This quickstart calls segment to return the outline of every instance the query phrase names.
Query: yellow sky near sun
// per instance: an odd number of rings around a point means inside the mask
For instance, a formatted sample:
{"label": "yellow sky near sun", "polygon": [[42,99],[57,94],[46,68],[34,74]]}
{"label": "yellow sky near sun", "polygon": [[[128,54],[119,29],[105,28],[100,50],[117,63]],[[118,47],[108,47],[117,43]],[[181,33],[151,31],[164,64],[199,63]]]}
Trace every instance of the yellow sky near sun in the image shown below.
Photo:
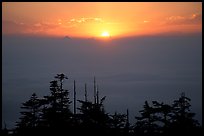
{"label": "yellow sky near sun", "polygon": [[2,5],[2,26],[3,34],[14,34],[48,36],[59,36],[82,37],[100,37],[103,32],[108,32],[111,37],[122,37],[138,35],[153,35],[163,33],[171,33],[178,32],[187,33],[202,32],[202,2],[177,2],[173,3],[163,2],[162,3],[156,2],[95,2],[26,2],[4,2]]}

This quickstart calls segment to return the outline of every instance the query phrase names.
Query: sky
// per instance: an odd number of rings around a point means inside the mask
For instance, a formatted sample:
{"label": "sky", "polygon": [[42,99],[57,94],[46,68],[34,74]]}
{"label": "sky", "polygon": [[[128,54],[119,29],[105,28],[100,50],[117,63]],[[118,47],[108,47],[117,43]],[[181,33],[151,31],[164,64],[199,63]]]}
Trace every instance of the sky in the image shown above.
{"label": "sky", "polygon": [[202,3],[196,2],[161,2],[112,2],[58,2],[12,2],[6,3],[6,2],[2,4],[2,14],[3,34],[13,34],[51,36],[60,36],[81,37],[100,37],[104,31],[109,33],[110,36],[115,37],[122,37],[144,35],[152,35],[164,33],[172,33],[176,32],[185,33],[201,32],[202,24]]}
{"label": "sky", "polygon": [[149,102],[156,100],[170,104],[175,100],[178,99],[181,92],[185,92],[187,97],[191,98],[192,111],[196,113],[196,118],[201,124],[202,116],[202,13],[202,3],[146,3],[96,3],[79,3],[30,3],[32,2],[24,3],[6,2],[2,4],[2,76],[2,125],[6,124],[8,128],[14,128],[16,120],[18,121],[21,103],[29,99],[32,93],[36,92],[39,97],[49,94],[49,82],[54,79],[54,76],[59,73],[63,73],[70,78],[64,83],[65,87],[70,90],[70,98],[73,99],[73,81],[76,80],[77,94],[78,99],[84,99],[84,84],[87,83],[88,99],[93,101],[93,79],[95,75],[99,90],[99,96],[106,96],[105,109],[108,113],[113,113],[117,111],[125,114],[128,107],[130,113],[131,123],[134,123],[134,117],[139,114],[146,99]]}

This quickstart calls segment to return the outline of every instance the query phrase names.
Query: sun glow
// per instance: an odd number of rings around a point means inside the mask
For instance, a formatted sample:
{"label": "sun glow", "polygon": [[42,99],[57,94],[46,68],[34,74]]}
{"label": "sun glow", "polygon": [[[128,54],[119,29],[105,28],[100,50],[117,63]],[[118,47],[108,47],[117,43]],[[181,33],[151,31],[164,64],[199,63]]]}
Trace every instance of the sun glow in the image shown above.
{"label": "sun glow", "polygon": [[[191,2],[171,3],[166,2],[164,3],[132,2],[131,3],[125,2],[97,2],[93,3],[89,2],[72,3],[54,2],[56,3],[38,2],[34,3],[26,2],[21,3],[17,2],[6,2],[2,4],[2,33],[10,35],[24,35],[47,36],[55,36],[64,37],[66,34],[72,37],[85,38],[95,37],[100,39],[107,40],[113,38],[129,37],[133,36],[156,35],[166,33],[175,34],[179,31],[182,33],[198,33],[202,32],[202,4],[198,2],[196,3]],[[147,11],[152,8],[151,14]],[[167,7],[164,12],[163,13],[164,7]],[[70,16],[66,14],[70,12]]]}
{"label": "sun glow", "polygon": [[104,37],[110,37],[110,36],[109,32],[105,31],[101,33],[101,36]]}

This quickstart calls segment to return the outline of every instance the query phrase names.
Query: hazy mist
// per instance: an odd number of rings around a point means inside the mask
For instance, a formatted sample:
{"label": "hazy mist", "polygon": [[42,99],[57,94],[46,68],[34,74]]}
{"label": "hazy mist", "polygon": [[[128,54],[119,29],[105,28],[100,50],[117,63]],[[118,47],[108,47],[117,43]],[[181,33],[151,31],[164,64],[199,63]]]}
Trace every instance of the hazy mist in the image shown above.
{"label": "hazy mist", "polygon": [[202,34],[197,35],[177,36],[157,36],[135,37],[128,38],[107,40],[85,39],[50,38],[36,37],[10,36],[2,36],[2,43],[2,107],[2,124],[5,122],[8,128],[13,128],[16,121],[18,121],[21,103],[29,99],[32,93],[36,92],[39,97],[49,94],[49,82],[54,79],[54,76],[59,73],[64,73],[69,79],[64,83],[65,87],[70,90],[70,97],[72,100],[73,80],[76,80],[77,88],[77,99],[84,99],[84,84],[87,83],[88,95],[89,100],[93,100],[93,78],[95,75],[99,90],[99,96],[106,96],[105,107],[107,112],[112,113],[115,111],[125,113],[127,108],[130,110],[131,122],[135,122],[134,116],[138,115],[140,109],[141,110],[145,100],[151,101],[154,100],[162,101],[170,104],[174,100],[178,98],[181,92],[185,92],[187,97],[191,97],[192,111],[196,113],[196,117],[201,123],[202,117]]}

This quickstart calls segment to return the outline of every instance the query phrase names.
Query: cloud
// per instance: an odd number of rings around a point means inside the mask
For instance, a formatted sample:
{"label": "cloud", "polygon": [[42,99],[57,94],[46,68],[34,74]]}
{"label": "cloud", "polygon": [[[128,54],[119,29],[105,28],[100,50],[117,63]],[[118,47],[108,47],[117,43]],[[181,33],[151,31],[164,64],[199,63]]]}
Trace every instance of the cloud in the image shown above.
{"label": "cloud", "polygon": [[120,22],[121,23],[118,22],[108,22],[105,24],[112,25],[123,24]]}
{"label": "cloud", "polygon": [[45,22],[41,22],[43,23],[37,23],[32,26],[35,27],[36,30],[36,27],[39,27],[43,29],[50,29],[58,27],[58,25],[53,23]]}
{"label": "cloud", "polygon": [[63,19],[60,18],[53,22],[44,21],[40,22],[30,23],[31,24],[26,24],[22,22],[11,21],[3,21],[4,23],[3,27],[4,29],[3,33],[16,34],[16,33],[25,34],[33,34],[44,33],[48,33],[48,31],[51,31],[55,29],[59,29],[61,31],[62,29],[66,29],[75,28],[79,26],[77,25],[88,23],[104,23],[105,21],[101,18],[96,17],[92,17],[84,18],[86,17],[81,17],[81,18]]}
{"label": "cloud", "polygon": [[43,22],[41,23],[37,23],[30,25],[28,29],[27,28],[26,33],[46,33],[46,32],[56,28],[60,26],[57,24],[47,22]]}
{"label": "cloud", "polygon": [[3,34],[31,34],[42,33],[50,30],[53,29],[57,28],[59,25],[52,23],[46,22],[30,23],[19,22],[11,20],[3,20],[2,23],[2,27],[3,31],[2,29]]}
{"label": "cloud", "polygon": [[50,21],[32,22],[26,22],[26,23],[18,21],[12,20],[3,20],[2,22],[3,34],[35,34],[33,35],[37,34],[50,35],[58,33],[58,34],[61,33],[65,32],[65,29],[68,33],[68,31],[72,31],[70,29],[79,27],[79,25],[83,25],[87,23],[101,23],[105,22],[102,18],[94,17],[90,17],[86,18],[84,17],[80,17],[82,18],[62,19],[60,18],[55,21]]}
{"label": "cloud", "polygon": [[74,19],[69,20],[72,22],[73,22],[76,20]]}
{"label": "cloud", "polygon": [[165,19],[165,23],[164,24],[176,25],[191,24],[201,24],[202,22],[202,15],[200,14],[194,13],[188,16],[170,16]]}
{"label": "cloud", "polygon": [[101,18],[95,17],[91,17],[87,18],[81,17],[83,18],[79,18],[77,19],[73,18],[68,21],[68,23],[79,23],[92,22],[97,22],[102,23],[105,21]]}
{"label": "cloud", "polygon": [[36,27],[41,27],[43,25],[41,23],[37,23],[33,25]]}
{"label": "cloud", "polygon": [[143,22],[145,23],[149,23],[151,21],[144,20]]}
{"label": "cloud", "polygon": [[28,25],[23,22],[18,22],[14,20],[15,21],[7,20],[3,20],[2,23],[2,31],[4,34],[8,34],[19,33],[24,29],[28,27]]}

